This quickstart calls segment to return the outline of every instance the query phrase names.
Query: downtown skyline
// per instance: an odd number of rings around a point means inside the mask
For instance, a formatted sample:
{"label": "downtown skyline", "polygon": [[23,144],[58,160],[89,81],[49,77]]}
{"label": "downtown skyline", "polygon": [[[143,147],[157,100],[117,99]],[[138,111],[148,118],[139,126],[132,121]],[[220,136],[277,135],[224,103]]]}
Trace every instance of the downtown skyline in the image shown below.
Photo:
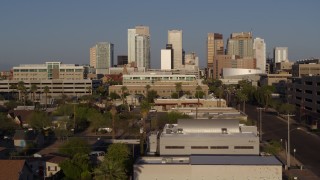
{"label": "downtown skyline", "polygon": [[99,2],[73,1],[77,3],[60,1],[50,2],[33,1],[25,2],[2,2],[0,8],[0,22],[2,26],[0,36],[0,69],[5,70],[20,64],[42,63],[48,61],[59,61],[66,63],[89,64],[89,48],[97,43],[106,41],[114,44],[115,56],[122,55],[127,55],[127,30],[138,25],[144,25],[150,27],[151,64],[151,68],[160,68],[161,49],[165,49],[167,42],[168,30],[178,29],[183,31],[183,48],[186,53],[196,52],[200,60],[199,64],[202,68],[206,66],[206,43],[207,33],[213,32],[223,34],[225,47],[228,38],[232,32],[252,32],[254,37],[260,37],[264,39],[267,47],[267,56],[273,57],[273,47],[288,47],[289,60],[294,61],[300,59],[320,56],[319,49],[317,45],[320,40],[319,31],[320,25],[315,23],[320,15],[316,8],[320,3],[315,1],[301,2],[297,1],[283,2],[273,1],[263,2],[247,1],[241,3],[236,1],[219,2],[203,1],[198,2],[186,1],[182,4],[177,2],[165,1],[157,2],[139,1],[142,3],[134,3],[129,1],[111,2]]}

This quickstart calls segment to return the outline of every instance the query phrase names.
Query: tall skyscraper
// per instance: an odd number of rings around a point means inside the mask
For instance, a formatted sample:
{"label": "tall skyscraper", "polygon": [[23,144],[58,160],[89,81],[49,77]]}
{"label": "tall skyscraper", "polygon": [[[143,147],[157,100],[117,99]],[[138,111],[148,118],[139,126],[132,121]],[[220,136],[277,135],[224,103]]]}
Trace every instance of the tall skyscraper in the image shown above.
{"label": "tall skyscraper", "polygon": [[90,66],[95,68],[98,69],[104,69],[112,67],[114,64],[114,45],[110,43],[106,42],[100,42],[90,48]]}
{"label": "tall skyscraper", "polygon": [[219,55],[223,55],[224,53],[224,48],[223,35],[218,33],[208,33],[207,40],[207,68],[213,68],[214,60],[214,56]]}
{"label": "tall skyscraper", "polygon": [[274,50],[274,62],[277,63],[282,62],[286,62],[290,61],[288,59],[288,47],[275,47]]}
{"label": "tall skyscraper", "polygon": [[183,57],[182,40],[182,30],[169,30],[168,33],[168,44],[170,44],[172,45],[173,53],[173,69],[177,69],[183,67]]}
{"label": "tall skyscraper", "polygon": [[227,44],[227,55],[237,55],[241,57],[239,58],[245,58],[249,57],[253,58],[253,44],[252,33],[250,32],[243,32],[239,33],[232,33],[229,38]]}
{"label": "tall skyscraper", "polygon": [[258,69],[260,69],[264,74],[266,71],[266,45],[264,41],[265,40],[258,37],[256,38],[255,38],[253,43],[254,57],[256,60],[256,64]]}
{"label": "tall skyscraper", "polygon": [[149,27],[147,26],[136,26],[135,29],[128,29],[128,62],[129,64],[134,62],[137,67],[141,67],[150,68],[150,36]]}

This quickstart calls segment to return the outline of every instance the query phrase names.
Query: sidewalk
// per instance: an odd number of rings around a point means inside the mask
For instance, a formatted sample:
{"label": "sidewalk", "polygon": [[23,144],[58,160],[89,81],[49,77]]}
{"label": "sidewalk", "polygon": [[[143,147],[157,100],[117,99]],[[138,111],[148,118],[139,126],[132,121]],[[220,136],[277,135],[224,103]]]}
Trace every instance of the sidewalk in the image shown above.
{"label": "sidewalk", "polygon": [[[304,169],[304,167],[302,163],[291,155],[290,154],[291,166],[288,170],[285,170],[284,168],[283,173],[288,179],[297,177],[296,178],[299,180],[319,180],[320,178],[308,169]],[[286,165],[286,153],[283,149],[277,156],[281,162],[285,165]]]}

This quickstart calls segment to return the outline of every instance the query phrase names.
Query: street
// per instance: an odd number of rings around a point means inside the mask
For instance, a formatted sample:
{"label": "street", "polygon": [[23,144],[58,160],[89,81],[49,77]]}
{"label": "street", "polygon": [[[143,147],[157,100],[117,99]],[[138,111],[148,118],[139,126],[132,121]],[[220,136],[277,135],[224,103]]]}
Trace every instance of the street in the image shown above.
{"label": "street", "polygon": [[[296,149],[295,156],[304,166],[304,168],[307,168],[320,177],[320,137],[305,130],[301,130],[295,129],[299,126],[293,122],[290,124],[291,136],[290,135],[291,142],[290,146],[291,152],[293,156],[293,149]],[[278,117],[275,113],[271,112],[266,112],[262,111],[262,121],[263,141],[274,139],[273,140],[287,139],[287,121],[283,119]],[[259,128],[258,119],[258,114],[257,107],[246,103],[246,112],[249,119],[254,119]],[[294,159],[291,159],[291,164],[294,165],[295,161]]]}

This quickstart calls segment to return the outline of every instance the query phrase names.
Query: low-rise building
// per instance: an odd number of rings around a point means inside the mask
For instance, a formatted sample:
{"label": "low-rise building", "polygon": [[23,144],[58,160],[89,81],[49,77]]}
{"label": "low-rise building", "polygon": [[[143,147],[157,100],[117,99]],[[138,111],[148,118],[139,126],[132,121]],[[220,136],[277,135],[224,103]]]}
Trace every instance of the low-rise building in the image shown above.
{"label": "low-rise building", "polygon": [[80,66],[75,64],[63,64],[60,62],[47,62],[44,64],[22,64],[18,66],[13,67],[13,80],[21,81],[38,80],[64,79],[65,80],[83,80],[84,78],[84,66]]}
{"label": "low-rise building", "polygon": [[33,176],[31,168],[28,165],[25,160],[0,160],[0,172],[1,176],[0,179],[7,180],[29,180],[33,179]]}
{"label": "low-rise building", "polygon": [[189,179],[193,180],[204,179],[235,179],[240,180],[257,179],[280,180],[282,179],[282,163],[273,156],[226,156],[190,155],[192,156],[151,157],[141,157],[134,165],[134,179],[145,180],[166,180],[170,179],[181,180]]}
{"label": "low-rise building", "polygon": [[[150,135],[151,139],[149,147],[152,149],[159,149],[159,155],[190,155],[194,154],[217,155],[231,155],[229,154],[238,155],[259,155],[259,138],[257,134],[257,130],[255,126],[249,126],[239,125],[239,119],[179,119],[177,124],[166,124],[159,137],[159,143],[153,141],[155,134]],[[149,152],[153,154],[158,152]],[[158,148],[153,147],[158,145]]]}
{"label": "low-rise building", "polygon": [[207,85],[203,84],[200,79],[197,79],[195,75],[183,75],[163,73],[151,73],[150,72],[141,74],[141,73],[127,75],[123,75],[123,85],[114,85],[109,87],[109,93],[114,92],[118,94],[122,94],[121,87],[126,86],[128,90],[127,93],[132,94],[141,94],[146,95],[147,93],[146,89],[146,85],[150,85],[150,90],[155,90],[159,96],[166,97],[171,97],[172,93],[176,92],[176,83],[181,83],[182,91],[188,91],[193,95],[197,92],[196,87],[197,89],[198,84],[206,95],[209,89]]}
{"label": "low-rise building", "polygon": [[276,93],[278,93],[283,96],[285,96],[287,88],[288,77],[289,78],[293,75],[286,73],[282,73],[280,74],[267,74],[261,75],[260,82],[260,86],[266,85],[270,86],[274,86],[276,91]]}

